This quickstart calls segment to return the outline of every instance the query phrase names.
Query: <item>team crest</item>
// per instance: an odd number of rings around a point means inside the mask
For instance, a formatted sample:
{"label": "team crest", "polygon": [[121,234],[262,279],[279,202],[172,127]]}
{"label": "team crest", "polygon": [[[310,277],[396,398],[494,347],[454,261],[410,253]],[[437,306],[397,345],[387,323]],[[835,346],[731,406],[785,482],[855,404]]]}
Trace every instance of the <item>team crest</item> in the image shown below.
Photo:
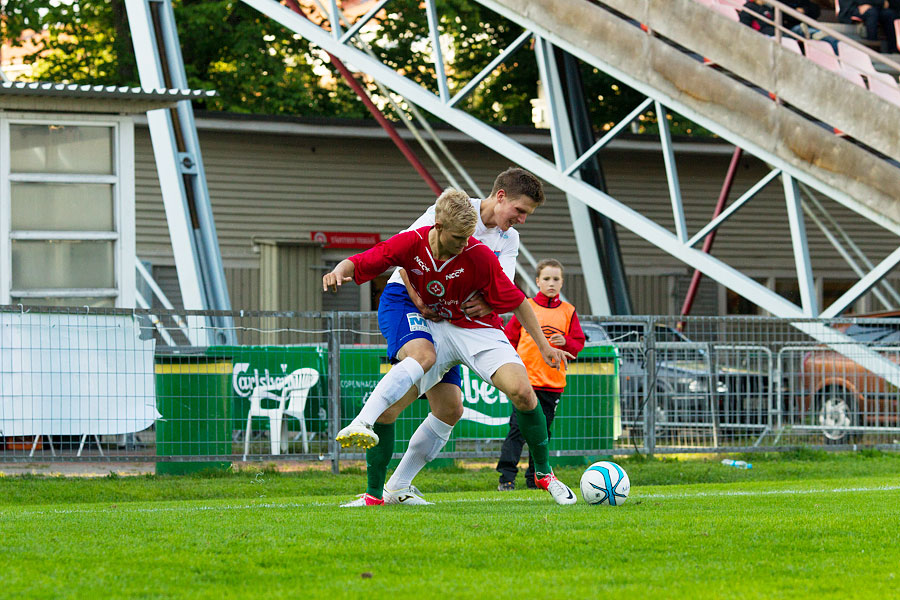
{"label": "team crest", "polygon": [[429,293],[436,297],[443,297],[445,293],[445,288],[438,280],[433,280],[427,284],[426,288]]}

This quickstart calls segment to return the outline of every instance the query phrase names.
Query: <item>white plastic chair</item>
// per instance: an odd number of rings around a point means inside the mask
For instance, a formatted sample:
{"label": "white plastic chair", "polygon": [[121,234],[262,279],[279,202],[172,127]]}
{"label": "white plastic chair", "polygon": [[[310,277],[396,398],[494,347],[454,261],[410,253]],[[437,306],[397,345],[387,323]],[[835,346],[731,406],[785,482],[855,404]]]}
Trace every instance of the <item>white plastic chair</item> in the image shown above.
{"label": "white plastic chair", "polygon": [[[302,447],[304,453],[309,453],[309,444],[304,414],[310,390],[315,386],[319,379],[319,373],[313,368],[302,368],[292,372],[290,384],[284,388],[283,394],[288,394],[288,403],[284,414],[299,419]],[[282,449],[287,450],[286,436],[282,436]]]}
{"label": "white plastic chair", "polygon": [[[304,446],[304,452],[308,452],[308,440],[303,415],[309,390],[318,382],[319,374],[315,369],[301,368],[291,373],[279,384],[255,387],[251,393],[245,435],[243,460],[246,460],[252,428],[252,417],[268,418],[270,427],[270,454],[277,455],[281,454],[283,420],[285,413],[300,419],[301,433]],[[277,406],[272,408],[263,408],[263,400],[277,401]]]}

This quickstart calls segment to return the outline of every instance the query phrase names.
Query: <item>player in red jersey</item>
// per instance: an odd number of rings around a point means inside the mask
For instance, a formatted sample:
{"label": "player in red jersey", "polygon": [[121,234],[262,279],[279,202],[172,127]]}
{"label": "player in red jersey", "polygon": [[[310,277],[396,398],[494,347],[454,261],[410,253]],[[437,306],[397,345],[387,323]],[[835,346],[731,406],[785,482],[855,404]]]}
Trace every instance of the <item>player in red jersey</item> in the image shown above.
{"label": "player in red jersey", "polygon": [[[550,345],[543,336],[534,313],[524,294],[509,281],[492,251],[469,235],[474,232],[477,216],[465,192],[448,189],[437,200],[435,226],[401,233],[367,251],[344,260],[323,277],[323,289],[333,288],[352,280],[360,284],[372,279],[391,266],[404,267],[411,284],[426,305],[446,320],[428,323],[435,343],[436,357],[421,364],[410,356],[396,364],[378,384],[355,419],[337,435],[337,441],[346,446],[372,447],[379,441],[371,426],[379,415],[413,389],[417,396],[439,382],[444,373],[455,364],[464,363],[508,396],[512,402],[536,466],[536,483],[561,504],[572,504],[577,500],[571,490],[554,476],[550,467],[545,416],[539,408],[523,363],[503,333],[501,321],[495,313],[479,318],[469,318],[460,306],[478,291],[495,310],[513,312],[524,327],[538,342],[540,352],[547,364],[558,367],[571,355]],[[366,493],[358,505],[382,504],[382,500]]]}

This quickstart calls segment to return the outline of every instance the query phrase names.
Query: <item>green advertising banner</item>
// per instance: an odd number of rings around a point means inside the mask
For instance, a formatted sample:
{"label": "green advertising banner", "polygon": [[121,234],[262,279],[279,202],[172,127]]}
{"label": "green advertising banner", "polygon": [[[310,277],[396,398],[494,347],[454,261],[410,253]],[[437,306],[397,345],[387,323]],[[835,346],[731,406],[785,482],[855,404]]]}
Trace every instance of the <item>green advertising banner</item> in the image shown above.
{"label": "green advertising banner", "polygon": [[[558,407],[550,446],[551,456],[557,455],[556,465],[567,461],[560,452],[578,451],[597,456],[610,449],[619,432],[618,354],[614,346],[594,346],[583,349],[578,360],[569,365],[566,390]],[[250,396],[256,386],[276,386],[295,370],[302,368],[315,368],[322,376],[311,391],[305,412],[308,431],[321,433],[327,431],[329,390],[327,380],[328,358],[325,346],[220,346],[209,349],[208,355],[230,358],[233,366],[230,381],[232,423],[235,429],[245,429]],[[463,416],[446,448],[450,452],[482,448],[488,442],[499,443],[507,434],[512,405],[507,397],[468,368],[462,366]],[[391,369],[383,345],[342,347],[340,362],[341,426],[347,425],[358,412],[383,375]],[[398,419],[395,452],[401,452],[414,431],[429,412],[428,401],[421,399],[413,403]],[[266,429],[268,423],[254,423],[254,428]],[[298,424],[289,422],[289,429],[296,430]],[[575,457],[574,462],[583,463],[584,457]]]}
{"label": "green advertising banner", "polygon": [[[327,430],[327,406],[328,402],[327,371],[327,349],[321,346],[306,345],[302,346],[220,346],[210,347],[207,352],[208,356],[229,357],[233,365],[230,380],[231,412],[234,429],[245,430],[250,396],[255,388],[261,386],[278,388],[290,374],[301,368],[314,368],[320,375],[317,384],[309,391],[305,412],[308,432],[323,432]],[[254,429],[268,429],[268,419],[260,419],[258,423],[254,422]],[[288,428],[292,431],[299,431],[299,423],[293,419],[288,419]],[[276,407],[276,402],[265,399],[263,408]]]}

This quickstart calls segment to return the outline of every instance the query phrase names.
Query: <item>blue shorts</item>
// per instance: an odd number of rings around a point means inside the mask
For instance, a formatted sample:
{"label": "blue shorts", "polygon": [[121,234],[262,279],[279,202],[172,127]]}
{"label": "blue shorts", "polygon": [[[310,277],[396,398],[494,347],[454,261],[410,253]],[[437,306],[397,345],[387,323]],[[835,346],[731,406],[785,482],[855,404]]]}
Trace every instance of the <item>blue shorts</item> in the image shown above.
{"label": "blue shorts", "polygon": [[[396,361],[397,353],[405,344],[414,339],[423,338],[433,343],[434,341],[427,325],[427,321],[418,310],[410,298],[403,284],[391,283],[386,286],[379,301],[378,316],[379,327],[387,342],[387,354],[392,361]],[[461,372],[460,365],[455,365],[441,378],[441,383],[450,383],[461,388]]]}

